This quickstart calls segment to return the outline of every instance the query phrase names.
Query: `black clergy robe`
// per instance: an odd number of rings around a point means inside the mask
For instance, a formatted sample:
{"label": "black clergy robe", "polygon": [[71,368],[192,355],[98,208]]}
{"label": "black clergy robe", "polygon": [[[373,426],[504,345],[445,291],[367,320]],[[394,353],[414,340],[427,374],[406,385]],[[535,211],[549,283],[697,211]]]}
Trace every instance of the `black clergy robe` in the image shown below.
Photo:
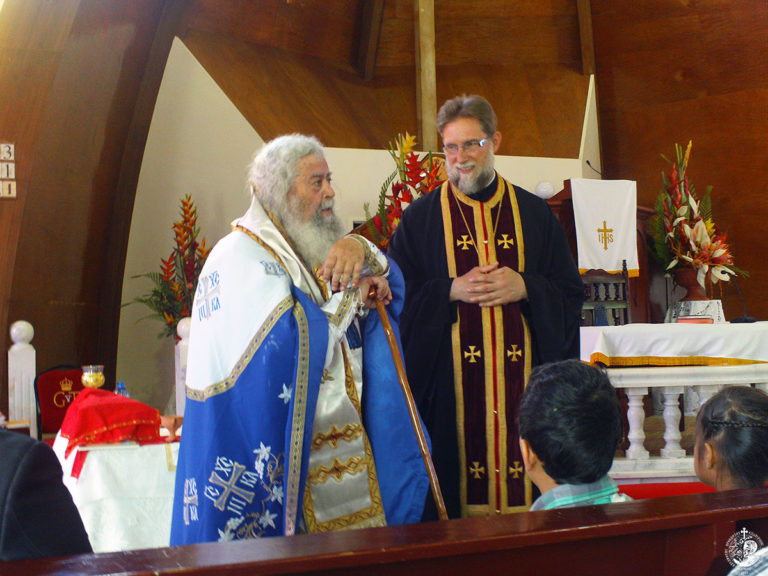
{"label": "black clergy robe", "polygon": [[[561,226],[544,200],[496,176],[490,186],[470,198],[447,183],[413,202],[402,214],[402,219],[389,245],[388,254],[400,265],[406,281],[406,298],[400,324],[408,378],[418,407],[431,436],[434,463],[450,517],[495,514],[527,509],[531,502],[531,484],[524,473],[517,435],[517,408],[532,365],[579,356],[579,321],[584,288]],[[521,273],[529,296],[525,301],[489,308],[449,300],[452,280],[478,265],[496,261]]]}

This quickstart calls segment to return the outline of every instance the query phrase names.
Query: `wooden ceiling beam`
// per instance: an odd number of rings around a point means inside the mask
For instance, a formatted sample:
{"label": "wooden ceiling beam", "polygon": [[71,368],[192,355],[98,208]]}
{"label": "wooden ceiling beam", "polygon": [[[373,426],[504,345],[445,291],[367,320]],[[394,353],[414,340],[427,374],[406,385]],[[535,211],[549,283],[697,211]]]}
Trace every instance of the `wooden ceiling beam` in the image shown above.
{"label": "wooden ceiling beam", "polygon": [[357,61],[357,71],[364,80],[369,81],[373,79],[375,71],[378,47],[384,10],[384,0],[363,0],[363,13]]}
{"label": "wooden ceiling beam", "polygon": [[414,0],[414,22],[416,55],[415,60],[417,88],[417,117],[419,125],[419,138],[420,148],[425,151],[437,152],[437,132],[436,123],[437,107],[436,82],[435,29],[435,19],[434,0]]}
{"label": "wooden ceiling beam", "polygon": [[592,25],[590,0],[577,0],[577,7],[579,27],[581,52],[582,66],[583,74],[588,76],[595,73],[595,60],[594,41]]}

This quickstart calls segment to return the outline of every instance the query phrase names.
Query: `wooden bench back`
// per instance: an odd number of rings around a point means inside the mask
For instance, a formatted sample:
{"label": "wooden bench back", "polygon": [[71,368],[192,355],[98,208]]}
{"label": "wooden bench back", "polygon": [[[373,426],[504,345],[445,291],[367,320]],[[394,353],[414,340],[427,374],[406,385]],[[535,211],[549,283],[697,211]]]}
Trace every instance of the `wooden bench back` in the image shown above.
{"label": "wooden bench back", "polygon": [[345,532],[147,550],[6,563],[0,567],[3,576],[28,576],[36,574],[120,575],[190,575],[233,576],[260,574],[376,575],[419,576],[427,574],[474,576],[504,574],[683,575],[727,574],[730,568],[724,556],[726,543],[737,529],[747,528],[768,543],[768,490],[754,489],[643,500],[626,503],[419,524]]}

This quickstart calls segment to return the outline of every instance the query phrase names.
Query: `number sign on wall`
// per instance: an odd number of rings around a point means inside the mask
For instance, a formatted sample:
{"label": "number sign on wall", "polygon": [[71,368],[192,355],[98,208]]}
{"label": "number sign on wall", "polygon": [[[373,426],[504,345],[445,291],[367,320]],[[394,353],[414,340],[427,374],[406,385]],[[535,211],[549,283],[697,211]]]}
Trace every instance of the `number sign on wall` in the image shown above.
{"label": "number sign on wall", "polygon": [[0,198],[16,198],[15,153],[15,144],[12,143],[0,142]]}

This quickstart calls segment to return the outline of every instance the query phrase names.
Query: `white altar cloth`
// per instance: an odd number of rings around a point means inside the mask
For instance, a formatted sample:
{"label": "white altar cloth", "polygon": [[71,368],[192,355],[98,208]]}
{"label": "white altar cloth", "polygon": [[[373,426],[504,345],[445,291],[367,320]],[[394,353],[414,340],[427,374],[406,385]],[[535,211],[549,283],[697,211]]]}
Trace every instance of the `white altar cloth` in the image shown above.
{"label": "white altar cloth", "polygon": [[655,324],[629,324],[620,326],[581,327],[581,360],[594,363],[599,362],[610,367],[639,366],[725,366],[768,363],[768,321],[748,324],[679,324],[675,323]]}
{"label": "white altar cloth", "polygon": [[[148,548],[164,547],[169,545],[176,464],[178,456],[179,442],[143,445],[124,443],[81,447],[73,451],[65,458],[67,439],[57,435],[53,448],[62,465],[64,474],[63,481],[71,493],[82,519],[95,553]],[[79,478],[72,478],[72,469],[78,451],[88,451]]]}

